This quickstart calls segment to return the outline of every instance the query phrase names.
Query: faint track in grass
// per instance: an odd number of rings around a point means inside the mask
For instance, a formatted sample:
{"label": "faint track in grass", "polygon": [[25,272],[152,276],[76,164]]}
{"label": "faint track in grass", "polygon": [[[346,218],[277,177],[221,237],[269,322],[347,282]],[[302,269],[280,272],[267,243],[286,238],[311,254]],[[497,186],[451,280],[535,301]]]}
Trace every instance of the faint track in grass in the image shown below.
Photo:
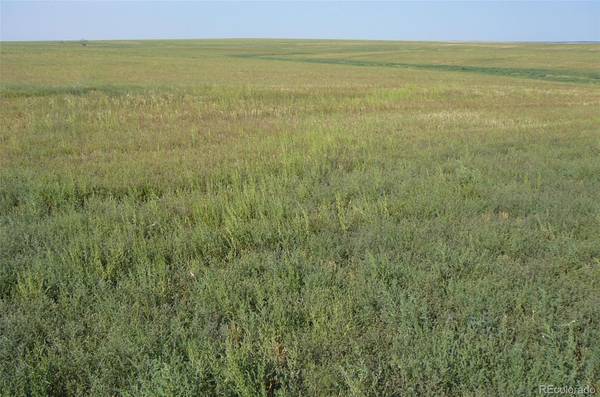
{"label": "faint track in grass", "polygon": [[546,69],[493,67],[458,65],[385,62],[338,59],[310,58],[292,58],[284,56],[265,55],[255,54],[238,54],[231,57],[278,61],[296,62],[318,64],[344,65],[349,66],[370,67],[400,68],[448,72],[476,73],[478,74],[540,80],[556,82],[586,84],[600,84],[600,73],[574,71],[570,70],[554,70]]}

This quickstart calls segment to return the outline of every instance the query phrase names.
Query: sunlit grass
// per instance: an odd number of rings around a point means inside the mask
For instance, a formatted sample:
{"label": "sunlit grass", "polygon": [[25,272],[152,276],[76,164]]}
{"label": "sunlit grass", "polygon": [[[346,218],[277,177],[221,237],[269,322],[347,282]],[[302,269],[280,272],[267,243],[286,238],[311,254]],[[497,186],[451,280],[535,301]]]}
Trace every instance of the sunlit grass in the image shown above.
{"label": "sunlit grass", "polygon": [[600,112],[600,88],[592,81],[564,82],[439,68],[419,69],[304,62],[295,58],[336,59],[498,68],[568,70],[591,77],[596,67],[597,45],[492,45],[264,40],[254,41],[93,42],[84,47],[76,43],[2,43],[0,85],[0,388],[6,395],[499,395],[534,395],[540,384],[600,386]]}

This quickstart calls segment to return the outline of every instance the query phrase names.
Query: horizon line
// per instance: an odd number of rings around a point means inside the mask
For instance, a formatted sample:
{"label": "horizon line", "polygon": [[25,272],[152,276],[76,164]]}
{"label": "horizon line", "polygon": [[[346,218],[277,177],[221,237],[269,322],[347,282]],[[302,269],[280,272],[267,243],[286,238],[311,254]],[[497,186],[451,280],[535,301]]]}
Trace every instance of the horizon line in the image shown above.
{"label": "horizon line", "polygon": [[76,39],[29,40],[5,40],[0,37],[0,43],[49,43],[80,42],[84,41],[88,43],[93,42],[108,42],[131,41],[231,41],[240,40],[269,41],[284,40],[307,41],[353,41],[376,42],[439,43],[481,43],[500,44],[504,43],[519,44],[537,43],[556,44],[600,44],[600,40],[425,40],[403,39],[374,39],[352,38],[324,38],[286,37],[208,37],[180,38],[127,38],[105,39],[88,39],[84,38]]}

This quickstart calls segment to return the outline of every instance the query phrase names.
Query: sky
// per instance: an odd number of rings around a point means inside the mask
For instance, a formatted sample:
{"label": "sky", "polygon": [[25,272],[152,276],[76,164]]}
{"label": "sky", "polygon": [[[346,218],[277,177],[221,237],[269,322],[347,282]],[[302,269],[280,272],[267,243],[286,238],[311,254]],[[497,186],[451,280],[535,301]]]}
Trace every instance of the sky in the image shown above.
{"label": "sky", "polygon": [[0,0],[0,41],[144,39],[238,38],[310,38],[455,41],[600,41],[600,0],[584,2],[580,1],[474,2],[451,1],[375,2],[356,1],[350,2],[256,2],[142,1],[45,1],[41,2]]}

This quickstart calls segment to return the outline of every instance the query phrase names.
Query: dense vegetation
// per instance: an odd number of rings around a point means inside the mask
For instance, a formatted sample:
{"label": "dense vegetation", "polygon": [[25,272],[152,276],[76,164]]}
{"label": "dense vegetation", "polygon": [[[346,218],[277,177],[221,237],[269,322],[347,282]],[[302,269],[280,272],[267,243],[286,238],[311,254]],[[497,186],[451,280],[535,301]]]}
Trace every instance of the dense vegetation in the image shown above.
{"label": "dense vegetation", "polygon": [[150,41],[146,42],[1,43],[0,106],[0,389],[4,395],[191,395],[264,396],[536,395],[540,384],[600,386],[600,45],[469,44],[303,41]]}

